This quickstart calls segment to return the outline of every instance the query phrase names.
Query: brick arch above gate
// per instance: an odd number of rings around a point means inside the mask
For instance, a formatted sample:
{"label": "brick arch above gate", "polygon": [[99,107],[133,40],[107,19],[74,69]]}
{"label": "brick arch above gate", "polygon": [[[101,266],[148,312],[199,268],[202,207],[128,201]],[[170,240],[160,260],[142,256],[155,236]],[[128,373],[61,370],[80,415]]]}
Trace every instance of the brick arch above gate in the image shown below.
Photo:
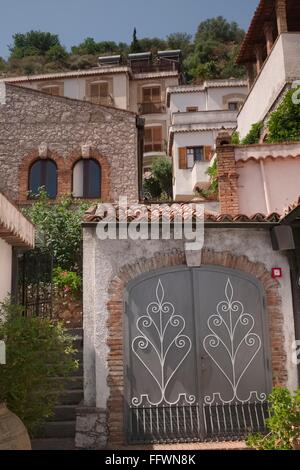
{"label": "brick arch above gate", "polygon": [[[108,432],[108,443],[115,446],[124,444],[123,421],[123,401],[124,391],[123,368],[123,329],[124,295],[127,284],[142,274],[158,270],[165,267],[173,267],[186,265],[185,253],[179,250],[160,253],[149,259],[143,258],[132,264],[124,265],[117,275],[112,279],[109,290],[109,299],[107,306],[109,315],[107,320],[108,336],[107,340],[108,350],[108,377],[107,381],[110,392],[107,405],[108,414],[107,418]],[[264,264],[250,261],[246,256],[237,256],[227,252],[219,252],[209,249],[202,249],[202,265],[220,266],[241,271],[255,277],[262,285],[265,291],[268,316],[268,326],[272,359],[273,385],[286,386],[287,379],[286,356],[284,349],[284,337],[282,328],[283,320],[281,308],[281,300],[278,290],[278,281],[274,280]]]}

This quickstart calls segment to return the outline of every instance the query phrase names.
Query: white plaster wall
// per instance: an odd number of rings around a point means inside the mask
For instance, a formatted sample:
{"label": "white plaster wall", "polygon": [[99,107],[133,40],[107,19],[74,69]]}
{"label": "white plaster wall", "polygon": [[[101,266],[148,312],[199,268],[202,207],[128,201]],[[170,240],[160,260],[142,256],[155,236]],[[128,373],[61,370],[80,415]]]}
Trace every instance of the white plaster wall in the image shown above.
{"label": "white plaster wall", "polygon": [[12,265],[12,247],[0,238],[0,303],[4,301],[9,294],[11,290]]}
{"label": "white plaster wall", "polygon": [[[129,241],[107,240],[103,241],[96,239],[94,228],[84,229],[84,333],[85,337],[84,348],[85,390],[85,405],[97,404],[95,405],[105,410],[109,393],[107,382],[108,367],[107,362],[108,351],[107,344],[107,328],[106,324],[108,315],[107,307],[108,295],[107,291],[111,281],[123,266],[129,263],[133,263],[143,258],[151,258],[158,252],[170,251],[175,248],[183,250],[183,241]],[[283,278],[279,280],[279,292],[282,302],[282,310],[284,321],[285,348],[287,356],[288,386],[291,390],[297,389],[297,367],[291,363],[291,345],[295,338],[289,269],[287,258],[281,253],[272,251],[268,231],[260,229],[218,229],[205,229],[205,246],[216,251],[228,251],[237,256],[245,255],[253,262],[263,262],[268,270],[275,266],[283,268]]]}
{"label": "white plaster wall", "polygon": [[[86,82],[87,78],[95,80],[105,80],[107,77],[101,75],[97,76],[91,77],[70,78],[66,78],[62,80],[52,80],[55,82],[60,81],[58,82],[64,81],[64,96],[70,98],[82,100],[86,99]],[[113,89],[114,105],[121,109],[128,109],[129,98],[128,89],[129,87],[128,82],[129,80],[127,74],[123,73],[113,74]],[[34,89],[38,89],[40,84],[44,82],[41,81],[21,84],[23,86]]]}
{"label": "white plaster wall", "polygon": [[272,51],[252,88],[244,105],[238,117],[238,128],[241,138],[245,137],[249,131],[252,124],[264,119],[266,115],[280,94],[285,84],[290,81],[300,78],[300,63],[298,59],[300,55],[300,33],[285,33],[280,36],[274,46]]}
{"label": "white plaster wall", "polygon": [[[179,147],[200,146],[214,146],[218,131],[198,131],[200,132],[174,133],[173,154],[173,172],[174,176],[173,193],[174,198],[180,199],[180,195],[193,195],[193,189],[194,187],[192,169],[179,169]],[[205,173],[209,166],[209,162],[201,162],[197,167],[197,174],[200,179],[196,182],[209,182],[209,176]]]}
{"label": "white plaster wall", "polygon": [[73,78],[71,79],[65,79],[64,82],[64,96],[71,98],[83,100],[86,96],[86,79],[84,78]]}
{"label": "white plaster wall", "polygon": [[[270,158],[258,161],[252,160],[245,162],[238,161],[237,166],[237,170],[239,175],[238,184],[239,209],[241,213],[248,215],[252,215],[259,212],[266,214],[274,212],[282,214],[290,204],[294,203],[299,197],[299,192],[300,157],[295,158]],[[261,165],[263,165],[264,173],[262,170]]]}
{"label": "white plaster wall", "polygon": [[217,110],[228,109],[228,106],[224,105],[224,98],[229,95],[244,95],[246,99],[248,92],[248,87],[218,87],[220,88],[214,87],[216,88],[208,88],[208,101],[207,106],[208,110]]}
{"label": "white plaster wall", "polygon": [[173,113],[182,112],[186,112],[186,107],[191,107],[198,106],[198,111],[202,111],[206,110],[206,90],[204,91],[185,93],[172,93],[170,101],[170,112]]}

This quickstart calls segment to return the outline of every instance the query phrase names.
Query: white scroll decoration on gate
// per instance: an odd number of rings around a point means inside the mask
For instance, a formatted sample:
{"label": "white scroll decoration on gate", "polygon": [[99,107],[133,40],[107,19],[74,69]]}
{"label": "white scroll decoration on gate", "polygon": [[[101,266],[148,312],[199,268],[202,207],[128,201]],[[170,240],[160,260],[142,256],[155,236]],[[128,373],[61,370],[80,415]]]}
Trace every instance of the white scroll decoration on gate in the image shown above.
{"label": "white scroll decoration on gate", "polygon": [[[157,399],[153,399],[147,394],[142,394],[138,397],[132,397],[132,406],[150,405],[152,406],[165,405],[175,405],[180,403],[191,404],[195,403],[195,396],[184,393],[179,394],[174,401],[167,398],[166,394],[172,380],[191,351],[192,345],[191,339],[185,334],[183,334],[186,326],[183,316],[175,314],[175,307],[171,302],[165,301],[165,293],[163,285],[159,278],[156,289],[156,301],[150,303],[146,309],[146,314],[138,318],[136,322],[136,327],[140,334],[133,339],[131,346],[133,352],[148,372],[153,382],[154,390],[159,391],[159,395]],[[169,358],[176,353],[176,365],[170,366]]]}
{"label": "white scroll decoration on gate", "polygon": [[207,326],[211,333],[204,338],[203,345],[205,350],[227,381],[232,391],[232,395],[229,399],[225,400],[220,392],[214,393],[210,396],[204,396],[204,404],[229,404],[235,401],[242,403],[252,400],[262,402],[266,400],[266,394],[255,391],[251,391],[248,397],[241,398],[239,395],[239,387],[243,378],[259,352],[262,346],[262,341],[258,334],[254,333],[255,321],[253,315],[245,313],[243,303],[234,299],[233,285],[228,277],[225,289],[225,296],[226,300],[219,302],[216,309],[216,313],[210,316],[207,322]]}

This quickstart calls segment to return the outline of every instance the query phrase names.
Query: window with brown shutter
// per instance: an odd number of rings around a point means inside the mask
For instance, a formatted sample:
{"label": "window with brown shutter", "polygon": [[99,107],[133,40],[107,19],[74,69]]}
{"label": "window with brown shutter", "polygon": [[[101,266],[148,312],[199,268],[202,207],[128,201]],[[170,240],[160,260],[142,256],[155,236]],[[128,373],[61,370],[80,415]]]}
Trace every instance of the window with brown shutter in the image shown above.
{"label": "window with brown shutter", "polygon": [[144,87],[143,90],[143,103],[156,103],[161,101],[161,88],[158,86],[154,87]]}
{"label": "window with brown shutter", "polygon": [[204,149],[204,157],[205,161],[209,161],[211,159],[212,155],[212,146],[205,146]]}
{"label": "window with brown shutter", "polygon": [[195,107],[187,107],[186,110],[188,112],[198,112],[198,107],[194,106]]}
{"label": "window with brown shutter", "polygon": [[41,91],[45,93],[49,94],[53,96],[59,96],[60,94],[60,90],[59,86],[48,86],[41,88]]}
{"label": "window with brown shutter", "polygon": [[99,104],[108,104],[109,92],[109,86],[108,82],[100,82],[96,83],[91,83],[90,86],[90,98],[92,102]]}
{"label": "window with brown shutter", "polygon": [[162,127],[160,126],[154,126],[152,127],[145,127],[144,142],[144,151],[145,153],[150,152],[161,152],[163,148],[162,137]]}
{"label": "window with brown shutter", "polygon": [[178,149],[179,153],[179,169],[187,169],[187,148],[183,147],[181,147]]}

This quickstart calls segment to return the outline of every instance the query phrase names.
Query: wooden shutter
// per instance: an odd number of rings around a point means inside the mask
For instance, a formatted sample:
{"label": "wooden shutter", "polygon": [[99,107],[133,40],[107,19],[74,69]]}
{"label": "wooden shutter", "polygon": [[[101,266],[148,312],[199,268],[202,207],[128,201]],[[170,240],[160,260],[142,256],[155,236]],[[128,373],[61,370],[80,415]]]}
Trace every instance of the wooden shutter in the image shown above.
{"label": "wooden shutter", "polygon": [[143,88],[143,101],[144,103],[148,103],[151,102],[151,88]]}
{"label": "wooden shutter", "polygon": [[90,85],[90,94],[91,98],[99,98],[99,84],[97,83],[95,83]]}
{"label": "wooden shutter", "polygon": [[204,159],[205,161],[209,161],[211,159],[212,155],[212,146],[205,146],[204,149]]}
{"label": "wooden shutter", "polygon": [[101,82],[100,85],[100,97],[103,98],[107,98],[109,94],[108,83],[109,82]]}
{"label": "wooden shutter", "polygon": [[180,147],[179,150],[179,169],[187,169],[187,149],[184,147]]}

